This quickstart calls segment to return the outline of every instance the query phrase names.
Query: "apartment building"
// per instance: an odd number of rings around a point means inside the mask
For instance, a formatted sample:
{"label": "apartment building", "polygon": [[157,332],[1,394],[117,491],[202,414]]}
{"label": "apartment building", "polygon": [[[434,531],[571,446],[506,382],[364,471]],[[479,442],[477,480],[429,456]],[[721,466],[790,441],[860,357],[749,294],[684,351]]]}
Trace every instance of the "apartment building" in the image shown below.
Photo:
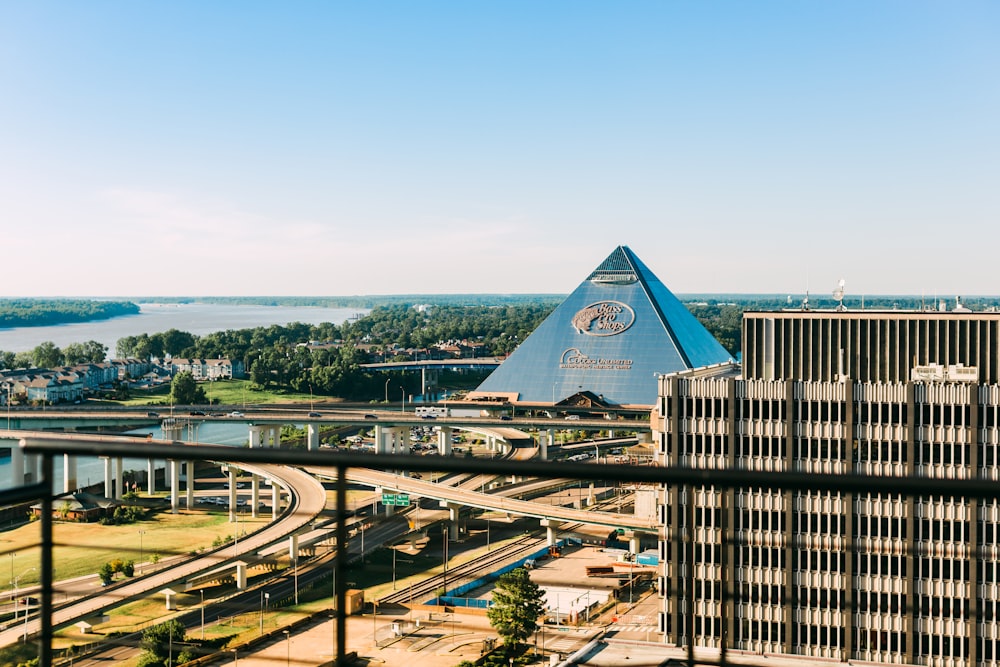
{"label": "apartment building", "polygon": [[[1000,664],[1000,548],[1000,504],[951,496],[904,496],[896,493],[783,491],[758,487],[727,489],[697,486],[663,488],[661,500],[665,527],[662,541],[664,606],[661,620],[667,643],[711,647],[846,660],[953,667]],[[744,314],[741,368],[720,366],[714,373],[683,371],[662,377],[653,414],[655,454],[661,464],[707,468],[928,477],[937,479],[1000,478],[1000,312],[974,312],[960,307],[930,311],[787,310]],[[694,531],[694,548],[679,548],[678,534],[690,524]]]}

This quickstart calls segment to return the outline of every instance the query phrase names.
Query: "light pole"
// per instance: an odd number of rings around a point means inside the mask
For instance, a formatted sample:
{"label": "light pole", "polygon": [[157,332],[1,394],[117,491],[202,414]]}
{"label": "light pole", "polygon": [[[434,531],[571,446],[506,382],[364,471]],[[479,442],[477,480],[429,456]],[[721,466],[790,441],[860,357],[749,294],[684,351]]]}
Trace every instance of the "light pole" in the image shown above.
{"label": "light pole", "polygon": [[282,631],[285,636],[286,640],[286,667],[290,667],[290,631],[286,629]]}
{"label": "light pole", "polygon": [[397,551],[394,546],[392,549],[393,556],[392,567],[392,576],[393,590],[396,590],[396,557]]}
{"label": "light pole", "polygon": [[405,400],[406,402],[405,388],[401,387],[402,396],[401,405],[401,412],[405,412]]}
{"label": "light pole", "polygon": [[204,589],[199,589],[201,596],[201,639],[204,640],[205,638],[205,610],[204,593]]}
{"label": "light pole", "polygon": [[269,594],[262,591],[261,596],[260,619],[260,634],[263,635],[264,617],[264,613],[266,606],[269,601]]}
{"label": "light pole", "polygon": [[[24,577],[29,572],[36,571],[36,567],[30,567],[13,579],[13,593],[15,602],[14,611],[14,619],[16,622],[17,616],[17,607],[18,603],[17,596],[17,590],[20,579]],[[27,603],[25,604],[24,621],[24,632],[23,634],[25,643],[27,641],[28,627],[28,619],[29,611]]]}
{"label": "light pole", "polygon": [[238,667],[238,657],[237,650],[238,649],[234,648],[232,650],[234,658],[234,667]]}
{"label": "light pole", "polygon": [[384,401],[387,405],[388,403],[388,386],[391,380],[391,377],[386,379],[385,386],[385,397]]}
{"label": "light pole", "polygon": [[139,542],[139,574],[142,575],[143,551],[143,536],[146,532],[143,530],[138,530]]}

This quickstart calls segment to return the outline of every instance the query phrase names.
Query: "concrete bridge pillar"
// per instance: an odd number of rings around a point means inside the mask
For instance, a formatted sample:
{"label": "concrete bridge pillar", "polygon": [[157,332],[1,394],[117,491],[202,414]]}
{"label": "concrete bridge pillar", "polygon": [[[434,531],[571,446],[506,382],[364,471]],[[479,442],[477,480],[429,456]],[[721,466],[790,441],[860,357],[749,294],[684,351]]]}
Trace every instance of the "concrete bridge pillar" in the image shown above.
{"label": "concrete bridge pillar", "polygon": [[27,439],[22,439],[19,439],[18,446],[11,446],[12,468],[12,480],[13,486],[22,486],[24,483],[25,472],[24,453],[22,448],[27,444]]}
{"label": "concrete bridge pillar", "polygon": [[262,437],[263,427],[254,425],[249,427],[249,444],[250,448],[260,448],[262,445]]}
{"label": "concrete bridge pillar", "polygon": [[110,457],[101,457],[103,461],[104,475],[104,494],[105,498],[112,498],[113,489],[112,484],[112,461]]}
{"label": "concrete bridge pillar", "polygon": [[185,466],[186,476],[186,483],[185,487],[186,491],[186,507],[190,509],[194,507],[195,468],[195,461],[188,461]]}
{"label": "concrete bridge pillar", "polygon": [[409,439],[410,429],[406,426],[395,428],[394,453],[401,454],[409,453]]}
{"label": "concrete bridge pillar", "polygon": [[77,473],[77,457],[69,454],[64,454],[63,471],[63,493],[69,493],[74,491],[78,488]]}
{"label": "concrete bridge pillar", "polygon": [[548,448],[554,445],[554,440],[555,434],[554,429],[550,428],[540,432],[539,435],[539,443],[540,449],[539,453],[541,460],[548,460]]}
{"label": "concrete bridge pillar", "polygon": [[296,566],[298,563],[298,535],[290,535],[289,538],[289,556],[292,566]]}
{"label": "concrete bridge pillar", "polygon": [[156,470],[155,461],[152,459],[147,459],[147,494],[152,496],[155,492],[155,476]]}
{"label": "concrete bridge pillar", "polygon": [[279,515],[281,511],[281,489],[276,480],[272,480],[272,519],[276,519]]}
{"label": "concrete bridge pillar", "polygon": [[235,580],[237,589],[242,590],[246,588],[247,582],[247,564],[241,561],[235,562]]}
{"label": "concrete bridge pillar", "polygon": [[228,502],[229,510],[229,522],[237,522],[238,518],[237,511],[238,507],[237,488],[237,469],[231,466],[227,468],[228,478],[228,492],[229,498]]}
{"label": "concrete bridge pillar", "polygon": [[457,541],[459,538],[459,513],[462,506],[454,503],[442,503],[445,508],[449,510],[449,524],[448,528],[449,534],[449,541]]}
{"label": "concrete bridge pillar", "polygon": [[550,519],[540,519],[540,525],[546,529],[547,546],[555,546],[557,538],[556,532],[560,527],[561,524],[557,521]]}
{"label": "concrete bridge pillar", "polygon": [[272,426],[268,428],[269,440],[269,447],[274,448],[280,448],[280,426]]}
{"label": "concrete bridge pillar", "polygon": [[385,454],[389,452],[388,443],[388,434],[382,425],[376,424],[374,428],[375,452],[377,454]]}
{"label": "concrete bridge pillar", "polygon": [[179,480],[180,476],[179,465],[179,461],[175,460],[170,460],[167,462],[169,467],[170,485],[171,512],[175,514],[179,511]]}
{"label": "concrete bridge pillar", "polygon": [[122,484],[123,472],[123,457],[116,457],[114,463],[115,463],[114,482],[114,499],[121,499],[123,494]]}
{"label": "concrete bridge pillar", "polygon": [[450,456],[452,452],[452,443],[453,429],[450,427],[442,427],[438,434],[438,445],[439,455],[444,456]]}
{"label": "concrete bridge pillar", "polygon": [[320,442],[319,437],[319,428],[317,424],[311,423],[306,425],[307,437],[307,451],[318,451]]}
{"label": "concrete bridge pillar", "polygon": [[251,477],[251,518],[258,518],[259,510],[258,508],[260,499],[260,479],[258,475],[254,474]]}

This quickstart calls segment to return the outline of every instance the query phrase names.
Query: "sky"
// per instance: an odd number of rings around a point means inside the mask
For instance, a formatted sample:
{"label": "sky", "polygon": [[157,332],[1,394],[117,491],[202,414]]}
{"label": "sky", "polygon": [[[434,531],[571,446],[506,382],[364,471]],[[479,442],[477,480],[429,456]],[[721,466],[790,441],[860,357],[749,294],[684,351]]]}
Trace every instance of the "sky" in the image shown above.
{"label": "sky", "polygon": [[844,278],[847,294],[1000,295],[1000,2],[880,0],[714,2],[650,1],[358,2],[0,1],[0,296],[502,294],[569,293],[619,245],[627,245],[675,293],[825,293]]}

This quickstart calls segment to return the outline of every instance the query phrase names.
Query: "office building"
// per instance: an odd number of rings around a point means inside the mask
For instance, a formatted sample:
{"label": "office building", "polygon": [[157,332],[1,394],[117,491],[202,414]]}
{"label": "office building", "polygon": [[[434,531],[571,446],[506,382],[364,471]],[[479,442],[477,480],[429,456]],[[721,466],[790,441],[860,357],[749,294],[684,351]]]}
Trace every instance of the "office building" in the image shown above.
{"label": "office building", "polygon": [[[664,488],[663,584],[664,598],[663,626],[666,642],[686,646],[692,632],[695,646],[828,658],[943,667],[998,664],[1000,660],[1000,548],[1000,504],[991,500],[869,492],[784,491],[748,486],[744,488]],[[681,371],[662,378],[652,418],[657,460],[665,465],[744,470],[929,477],[937,479],[1000,478],[1000,312],[972,312],[960,306],[929,311],[792,310],[744,314],[741,372],[723,368],[714,374]],[[694,531],[692,555],[676,541],[689,520]],[[693,590],[684,580],[693,571]]]}

